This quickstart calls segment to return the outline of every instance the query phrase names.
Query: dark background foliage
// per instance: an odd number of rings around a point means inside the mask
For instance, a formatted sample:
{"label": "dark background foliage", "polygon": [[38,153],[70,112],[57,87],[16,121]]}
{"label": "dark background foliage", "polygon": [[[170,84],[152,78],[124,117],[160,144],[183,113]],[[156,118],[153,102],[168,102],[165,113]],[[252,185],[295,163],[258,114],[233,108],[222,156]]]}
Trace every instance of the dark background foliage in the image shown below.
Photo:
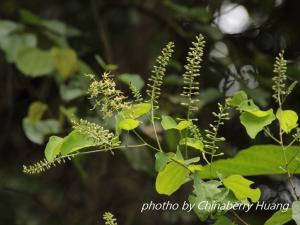
{"label": "dark background foliage", "polygon": [[[100,55],[106,63],[118,65],[115,75],[126,73],[139,74],[144,80],[148,79],[155,58],[167,41],[174,41],[176,45],[176,52],[168,73],[170,75],[164,88],[161,104],[163,113],[177,115],[181,113],[179,107],[173,107],[180,101],[179,97],[183,68],[187,50],[195,35],[201,32],[206,37],[207,43],[201,78],[201,106],[198,115],[200,125],[204,128],[208,126],[212,111],[216,109],[216,103],[237,89],[244,89],[262,108],[272,106],[271,89],[272,65],[276,54],[283,48],[289,64],[288,76],[292,80],[300,80],[299,1],[271,0],[232,1],[212,0],[195,1],[123,0],[64,0],[41,1],[33,0],[0,0],[0,18],[21,23],[20,10],[26,9],[44,19],[58,20],[79,30],[80,34],[68,39],[69,44],[79,57],[97,74],[104,72],[95,59],[95,55]],[[151,154],[134,151],[127,153],[118,152],[113,156],[109,154],[98,154],[76,160],[37,176],[30,176],[22,174],[22,165],[34,162],[42,158],[44,145],[34,144],[25,136],[22,123],[30,104],[35,101],[47,103],[49,107],[46,117],[58,117],[60,105],[78,107],[78,115],[86,115],[91,107],[86,98],[80,97],[67,101],[62,98],[59,85],[69,81],[58,82],[54,75],[34,78],[25,75],[16,68],[15,64],[7,62],[4,52],[0,51],[0,87],[1,91],[0,102],[0,154],[0,225],[86,225],[103,224],[100,217],[104,211],[112,211],[119,220],[121,225],[140,224],[146,225],[181,224],[201,224],[194,215],[180,212],[153,212],[140,213],[141,203],[149,201],[184,201],[191,187],[187,185],[171,198],[165,198],[156,194],[154,186],[153,158]],[[256,143],[267,143],[262,133],[255,141],[250,141],[236,116],[221,131],[228,141],[222,146],[228,157],[232,156],[239,150]],[[286,189],[286,185],[281,178],[265,177],[254,179],[263,188],[263,198],[289,202],[290,197]],[[248,14],[247,27],[239,27],[232,31],[225,30],[233,25],[228,24],[220,28],[221,15],[228,15],[240,7]],[[29,24],[26,29],[39,37],[39,47],[47,49],[53,45],[42,36],[40,29]],[[261,224],[272,213],[256,213],[241,216],[253,224]],[[296,111],[300,111],[299,98],[299,86],[287,103]],[[60,134],[65,134],[70,130],[70,126],[66,121]],[[224,11],[221,6],[234,3],[236,5]],[[241,14],[230,18],[239,22]],[[173,137],[168,137],[170,148]],[[151,136],[151,130],[144,133]]]}

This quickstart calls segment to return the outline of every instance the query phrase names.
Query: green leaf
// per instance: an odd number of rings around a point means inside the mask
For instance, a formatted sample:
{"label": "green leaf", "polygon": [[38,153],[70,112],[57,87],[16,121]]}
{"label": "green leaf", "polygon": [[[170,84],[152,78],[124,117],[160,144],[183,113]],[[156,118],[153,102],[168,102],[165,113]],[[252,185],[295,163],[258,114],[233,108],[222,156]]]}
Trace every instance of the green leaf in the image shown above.
{"label": "green leaf", "polygon": [[203,170],[203,166],[199,165],[191,164],[192,165],[188,165],[188,169],[192,172],[201,171]]}
{"label": "green leaf", "polygon": [[71,107],[67,108],[63,106],[61,106],[60,105],[59,110],[61,114],[60,115],[65,117],[70,123],[75,120],[79,120],[78,119],[75,114],[77,112],[78,108],[76,107]]}
{"label": "green leaf", "polygon": [[245,127],[248,134],[253,140],[259,132],[266,126],[272,123],[275,118],[275,116],[272,109],[265,111],[260,110],[254,103],[252,99],[248,100],[246,93],[242,91],[238,91],[231,99],[227,100],[230,105],[235,106],[241,111],[242,111],[240,118],[240,120],[244,127]]}
{"label": "green leaf", "polygon": [[253,189],[249,186],[255,182],[250,181],[239,175],[231,175],[223,180],[223,183],[225,187],[226,187],[233,192],[237,199],[243,202],[248,202],[248,198],[250,198],[252,202],[256,202],[259,200],[261,193],[260,189],[258,188]]}
{"label": "green leaf", "polygon": [[244,91],[239,91],[235,93],[231,99],[229,99],[228,104],[234,106],[238,107],[244,102],[248,100],[247,95]]}
{"label": "green leaf", "polygon": [[202,151],[204,150],[204,146],[201,140],[200,140],[193,138],[184,138],[182,139],[181,139],[179,144],[182,145],[186,145],[188,146],[199,150]]}
{"label": "green leaf", "polygon": [[175,129],[176,129],[177,123],[172,117],[168,116],[162,116],[161,124],[164,130]]}
{"label": "green leaf", "polygon": [[194,163],[196,163],[200,161],[200,157],[194,157],[189,159],[188,159],[184,161],[184,164],[187,165]]}
{"label": "green leaf", "polygon": [[214,224],[215,225],[235,225],[235,223],[233,223],[230,219],[225,216],[221,216],[221,218],[220,216]]}
{"label": "green leaf", "polygon": [[298,121],[298,117],[297,113],[291,110],[282,110],[278,109],[277,113],[276,111],[276,116],[279,122],[281,129],[286,133],[290,133],[290,131],[298,126],[297,121]]}
{"label": "green leaf", "polygon": [[245,101],[241,102],[241,103],[238,108],[239,108],[240,111],[252,112],[260,110],[258,106],[256,106],[252,99]]}
{"label": "green leaf", "polygon": [[45,104],[41,102],[36,101],[31,104],[28,110],[28,113],[27,118],[33,123],[35,123],[41,120],[44,113],[48,106]]}
{"label": "green leaf", "polygon": [[136,74],[131,74],[125,73],[127,74],[122,74],[117,77],[118,79],[119,80],[128,85],[129,86],[130,84],[134,86],[139,90],[141,90],[144,86],[144,81],[141,77],[140,75]]}
{"label": "green leaf", "polygon": [[253,139],[254,139],[259,132],[266,126],[270,124],[274,121],[275,117],[275,116],[272,109],[270,109],[266,111],[257,110],[255,111],[246,111],[241,114],[240,118],[241,122],[246,129],[247,132],[249,136]]}
{"label": "green leaf", "polygon": [[67,33],[67,28],[66,24],[63,23],[63,22],[56,20],[45,20],[42,22],[42,26],[48,29],[48,30],[63,36],[67,36],[68,32]]}
{"label": "green leaf", "polygon": [[26,75],[34,77],[50,74],[54,69],[54,60],[50,52],[50,51],[38,49],[39,48],[25,48],[21,50],[18,53],[16,60],[16,65],[18,69]]}
{"label": "green leaf", "polygon": [[27,116],[27,117],[23,119],[23,128],[24,132],[28,139],[37,144],[42,144],[44,141],[45,137],[51,134],[58,133],[61,129],[59,121],[52,119],[41,120],[44,113],[48,106],[45,104],[41,102],[36,101],[31,104],[28,109]]}
{"label": "green leaf", "polygon": [[64,156],[77,151],[84,148],[96,146],[98,145],[90,138],[74,130],[67,136],[66,136],[61,144],[59,152]]}
{"label": "green leaf", "polygon": [[159,152],[155,154],[155,159],[156,157],[155,164],[155,170],[158,172],[162,171],[165,167],[169,161],[169,157],[166,153],[162,152]]}
{"label": "green leaf", "polygon": [[120,129],[126,130],[129,131],[127,130],[132,130],[139,126],[140,122],[136,120],[132,119],[125,119],[121,121],[118,125]]}
{"label": "green leaf", "polygon": [[181,161],[183,162],[184,160],[184,158],[182,154],[179,146],[177,144],[176,155],[174,156],[176,160]]}
{"label": "green leaf", "polygon": [[65,83],[60,84],[60,94],[63,100],[66,101],[70,101],[82,96],[86,94],[86,90],[87,90],[89,85],[87,80],[86,77],[78,74],[75,74],[68,82],[64,84]]}
{"label": "green leaf", "polygon": [[184,121],[180,121],[176,127],[177,130],[181,131],[189,127],[192,123],[191,121],[183,120]]}
{"label": "green leaf", "polygon": [[[203,171],[201,172],[201,176],[203,179],[214,178],[218,178],[216,171],[226,176],[237,174],[244,176],[271,175],[269,174],[283,174],[287,173],[281,168],[284,163],[283,160],[282,150],[280,146],[272,145],[257,145],[240,151],[234,158],[228,159],[217,160],[211,164],[213,169],[211,174],[210,166],[205,166]],[[300,168],[296,166],[300,163],[296,160],[292,160],[295,155],[300,151],[300,146],[290,146],[286,151],[287,161],[291,161],[288,167],[290,171],[295,171],[296,175],[300,173]]]}
{"label": "green leaf", "polygon": [[192,123],[191,121],[184,120],[179,122],[178,125],[176,122],[172,117],[168,116],[162,116],[162,122],[161,120],[162,127],[165,129],[163,130],[176,129],[180,131],[181,131],[189,127]]}
{"label": "green leaf", "polygon": [[290,209],[289,208],[286,212],[278,211],[272,215],[273,216],[269,218],[264,224],[265,225],[283,225],[292,220],[292,210]]}
{"label": "green leaf", "polygon": [[156,180],[156,189],[159,194],[171,195],[173,193],[177,190],[185,183],[187,178],[188,178],[190,172],[188,169],[181,165],[175,162],[170,162],[163,170],[159,172],[157,177]]}
{"label": "green leaf", "polygon": [[25,33],[23,34],[12,34],[4,37],[0,39],[0,49],[1,49],[5,52],[6,58],[8,62],[15,62],[18,54],[22,49],[31,47],[35,47],[37,44],[37,37],[33,34]]}
{"label": "green leaf", "polygon": [[209,215],[215,211],[215,209],[209,207],[204,209],[205,210],[201,210],[197,207],[200,202],[215,203],[221,202],[220,199],[225,199],[229,192],[227,189],[219,187],[223,184],[219,181],[213,180],[206,181],[206,182],[201,179],[199,173],[195,173],[191,176],[193,176],[194,183],[193,187],[194,187],[193,193],[189,196],[189,202],[196,205],[193,209],[201,221],[204,221],[208,219]]}
{"label": "green leaf", "polygon": [[20,9],[20,14],[21,20],[25,23],[35,25],[41,25],[42,23],[42,19],[36,15],[27,10],[23,9],[21,11]]}
{"label": "green leaf", "polygon": [[294,201],[292,205],[292,217],[294,221],[295,221],[297,225],[300,225],[300,201]]}
{"label": "green leaf", "polygon": [[140,103],[138,104],[134,104],[128,109],[123,110],[121,113],[121,115],[124,119],[129,118],[134,119],[138,118],[143,115],[147,113],[151,110],[151,104],[147,103]]}
{"label": "green leaf", "polygon": [[[130,148],[130,151],[125,151],[123,152],[127,159],[130,165],[134,170],[144,172],[150,175],[151,175],[151,177],[155,175],[155,171],[153,171],[153,169],[154,165],[152,152],[148,151],[146,146],[144,146],[140,147]],[[131,145],[135,145],[139,143],[139,139],[138,141],[134,136],[135,135],[128,134],[126,138],[126,144]]]}
{"label": "green leaf", "polygon": [[1,39],[6,36],[13,32],[18,31],[23,29],[23,26],[20,24],[16,23],[12,21],[6,20],[0,20],[0,39]]}
{"label": "green leaf", "polygon": [[49,119],[38,121],[33,123],[30,119],[26,117],[27,118],[24,118],[22,122],[24,132],[27,138],[31,141],[37,144],[41,144],[43,143],[46,136],[60,132],[61,129],[59,121],[58,121],[54,119]]}
{"label": "green leaf", "polygon": [[56,136],[52,136],[50,137],[45,149],[45,156],[48,162],[52,162],[55,158],[60,152],[60,145],[62,144],[63,140],[63,138]]}
{"label": "green leaf", "polygon": [[54,59],[56,69],[58,72],[63,78],[64,79],[66,79],[73,75],[74,73],[78,71],[79,67],[79,63],[76,52],[72,49],[66,48],[58,48],[56,47],[51,49],[51,53]]}

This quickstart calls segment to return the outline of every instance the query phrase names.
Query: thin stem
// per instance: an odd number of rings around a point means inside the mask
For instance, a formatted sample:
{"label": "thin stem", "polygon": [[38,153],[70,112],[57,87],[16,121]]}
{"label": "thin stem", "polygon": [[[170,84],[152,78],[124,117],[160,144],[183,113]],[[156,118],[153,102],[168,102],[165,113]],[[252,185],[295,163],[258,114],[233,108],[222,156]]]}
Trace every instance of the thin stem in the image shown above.
{"label": "thin stem", "polygon": [[286,146],[286,150],[287,149],[293,145],[297,140],[297,138],[295,138]]}
{"label": "thin stem", "polygon": [[210,162],[210,174],[212,178],[212,164],[216,151],[217,146],[216,145],[216,140],[218,133],[222,120],[222,115],[227,108],[227,102],[225,102],[224,108],[223,106],[221,110],[220,110],[218,118],[214,132],[214,134],[212,140],[212,152]]}
{"label": "thin stem", "polygon": [[151,148],[157,151],[160,151],[160,149],[158,149],[153,146],[144,140],[138,133],[138,131],[137,133],[134,129],[133,132],[144,144],[145,144],[150,148]]}
{"label": "thin stem", "polygon": [[189,166],[187,166],[183,163],[179,161],[175,160],[177,159],[171,158],[170,159],[170,160],[182,166],[188,170],[192,173],[194,172],[187,167]]}
{"label": "thin stem", "polygon": [[251,225],[248,223],[239,216],[236,212],[232,210],[233,211],[231,211],[234,215],[242,224],[247,225]]}
{"label": "thin stem", "polygon": [[280,141],[281,140],[279,140],[271,134],[269,130],[265,128],[264,129],[265,133],[272,139],[279,144],[281,144]]}
{"label": "thin stem", "polygon": [[154,105],[152,101],[151,106],[151,123],[153,127],[156,140],[158,147],[160,151],[163,151],[161,147],[159,139],[157,134],[154,118],[154,107],[153,109]]}
{"label": "thin stem", "polygon": [[94,150],[83,152],[79,152],[71,154],[67,154],[69,155],[59,157],[59,158],[63,159],[61,158],[66,158],[75,156],[89,154],[101,152],[117,149],[126,148],[135,148],[149,145],[147,144],[139,144],[137,145],[127,145],[119,146],[111,148],[107,148]]}
{"label": "thin stem", "polygon": [[[292,188],[294,194],[296,198],[296,200],[298,200],[300,199],[297,193],[296,188],[293,182],[291,173],[290,173],[288,165],[289,165],[289,163],[287,159],[286,150],[287,149],[284,145],[283,138],[283,131],[281,127],[279,125],[279,137],[280,145],[282,149],[285,166],[285,168],[288,178],[288,180]],[[281,120],[283,116],[282,113],[282,107],[281,96],[279,92],[278,94],[278,101],[280,113],[280,116]]]}

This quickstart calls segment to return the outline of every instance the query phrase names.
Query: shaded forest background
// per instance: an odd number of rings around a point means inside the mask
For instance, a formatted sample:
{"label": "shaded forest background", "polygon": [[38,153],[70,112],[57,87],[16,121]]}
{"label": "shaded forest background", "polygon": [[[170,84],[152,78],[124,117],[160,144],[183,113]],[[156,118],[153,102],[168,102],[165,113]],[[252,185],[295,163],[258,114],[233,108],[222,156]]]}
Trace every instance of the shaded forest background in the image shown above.
{"label": "shaded forest background", "polygon": [[[284,49],[289,64],[288,75],[290,80],[300,80],[300,25],[299,1],[275,0],[228,1],[218,0],[187,1],[157,0],[64,0],[41,1],[33,0],[0,0],[0,21],[14,21],[15,25],[0,23],[0,124],[0,225],[86,225],[103,224],[101,217],[103,212],[110,211],[116,215],[120,225],[130,225],[201,224],[194,215],[181,212],[152,212],[140,213],[141,204],[150,200],[157,202],[168,200],[175,202],[181,202],[187,199],[186,193],[190,186],[185,187],[169,199],[158,195],[155,191],[154,157],[150,152],[137,150],[118,152],[114,155],[108,154],[98,154],[78,159],[37,176],[29,176],[22,173],[22,165],[34,162],[42,158],[44,146],[48,136],[53,133],[64,135],[70,131],[70,114],[75,112],[77,116],[84,116],[97,121],[97,116],[90,111],[91,106],[85,95],[88,84],[82,73],[92,72],[101,75],[105,69],[112,70],[122,89],[126,92],[128,80],[133,79],[142,88],[150,73],[156,57],[167,42],[175,41],[176,51],[167,76],[160,105],[164,114],[180,115],[182,109],[173,106],[180,102],[179,96],[186,54],[192,40],[197,34],[202,33],[206,38],[207,43],[201,76],[200,110],[197,115],[201,127],[206,128],[211,118],[211,112],[216,109],[216,103],[240,89],[245,90],[262,108],[272,106],[271,91],[272,64],[277,53]],[[256,143],[267,143],[262,133],[255,141],[250,141],[243,127],[238,124],[237,116],[222,128],[222,134],[228,141],[222,146],[228,157],[233,156],[238,151]],[[262,199],[289,202],[291,199],[284,179],[271,177],[253,178],[263,191]],[[43,50],[51,50],[57,57],[56,67],[52,68],[48,61],[24,59],[27,46]],[[47,108],[38,120],[39,125],[28,122],[30,105],[36,101],[44,103]],[[242,214],[252,224],[261,225],[272,213]],[[287,103],[295,111],[300,111],[300,85]],[[166,147],[172,148],[172,135],[166,137]],[[144,135],[151,138],[152,130],[144,129]],[[296,179],[297,183],[300,189],[300,180]]]}

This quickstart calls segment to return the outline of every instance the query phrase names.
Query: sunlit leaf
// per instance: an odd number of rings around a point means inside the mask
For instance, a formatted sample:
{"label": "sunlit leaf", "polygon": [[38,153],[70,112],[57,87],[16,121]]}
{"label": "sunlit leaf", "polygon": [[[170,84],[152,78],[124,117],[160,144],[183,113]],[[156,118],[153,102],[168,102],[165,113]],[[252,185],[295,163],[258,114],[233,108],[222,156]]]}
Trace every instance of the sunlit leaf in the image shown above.
{"label": "sunlit leaf", "polygon": [[194,138],[184,138],[180,140],[180,145],[186,145],[188,146],[199,150],[202,151],[204,150],[204,146],[202,141]]}
{"label": "sunlit leaf", "polygon": [[289,208],[286,212],[278,211],[271,216],[264,224],[265,225],[283,225],[292,220],[292,210],[290,209]]}
{"label": "sunlit leaf", "polygon": [[157,172],[162,171],[165,167],[169,161],[169,157],[166,153],[162,152],[159,152],[155,154],[155,159],[156,157],[155,164],[155,168]]}
{"label": "sunlit leaf", "polygon": [[184,121],[180,121],[176,127],[177,130],[181,131],[189,127],[192,123],[191,121],[183,120]]}
{"label": "sunlit leaf", "polygon": [[190,171],[186,168],[178,163],[174,162],[170,162],[163,170],[158,173],[158,175],[156,179],[156,189],[159,194],[171,195],[173,193],[177,190],[185,183],[187,178],[188,178]]}
{"label": "sunlit leaf", "polygon": [[50,137],[45,149],[45,158],[46,158],[48,162],[52,162],[55,158],[60,152],[60,145],[62,144],[63,140],[63,138],[56,136],[52,136]]}
{"label": "sunlit leaf", "polygon": [[203,166],[199,165],[191,164],[192,165],[188,165],[188,169],[192,172],[200,171],[203,170]]}
{"label": "sunlit leaf", "polygon": [[231,175],[223,180],[223,183],[225,187],[226,187],[233,192],[237,199],[243,202],[248,202],[247,198],[248,199],[249,198],[253,201],[251,202],[256,202],[259,200],[261,193],[260,189],[258,188],[253,189],[249,186],[255,182],[250,181],[239,175]]}
{"label": "sunlit leaf", "polygon": [[[216,171],[226,176],[237,174],[244,176],[271,175],[269,174],[283,174],[287,172],[282,169],[283,161],[283,155],[282,150],[280,146],[272,145],[256,145],[251,147],[244,150],[239,151],[237,155],[233,158],[217,160],[211,164],[211,168],[209,165],[204,167],[204,169],[201,173],[201,177],[204,179],[211,178],[218,178]],[[290,171],[295,171],[296,174],[300,173],[300,169],[298,166],[299,162],[296,160],[292,160],[299,150],[300,152],[300,146],[290,146],[286,151],[287,161],[291,161],[288,167]]]}
{"label": "sunlit leaf", "polygon": [[290,133],[290,131],[298,126],[297,121],[298,121],[298,117],[297,113],[291,110],[281,110],[279,109],[276,113],[276,118],[278,119],[281,129],[286,133]]}
{"label": "sunlit leaf", "polygon": [[255,111],[246,111],[241,114],[240,118],[241,122],[246,129],[247,132],[249,136],[253,139],[254,139],[259,132],[263,130],[264,127],[270,124],[274,121],[275,117],[275,116],[272,109],[270,109],[266,111],[257,110]]}
{"label": "sunlit leaf", "polygon": [[177,125],[177,123],[173,118],[169,116],[165,116],[163,115],[162,117],[161,124],[164,130],[175,129]]}
{"label": "sunlit leaf", "polygon": [[243,102],[248,100],[247,94],[243,91],[239,91],[237,92],[236,92],[228,102],[230,106],[231,105],[234,106],[239,107]]}
{"label": "sunlit leaf", "polygon": [[120,129],[127,130],[132,130],[139,126],[140,122],[136,120],[132,119],[125,119],[121,121],[118,126],[119,126]]}
{"label": "sunlit leaf", "polygon": [[98,145],[90,138],[74,130],[69,135],[64,138],[62,144],[61,144],[59,152],[64,156],[77,151],[84,148],[96,146]]}
{"label": "sunlit leaf", "polygon": [[194,163],[196,163],[200,161],[200,157],[195,157],[188,159],[184,160],[184,164],[187,165]]}
{"label": "sunlit leaf", "polygon": [[135,119],[147,113],[151,110],[151,104],[147,103],[140,103],[138,104],[134,104],[128,109],[123,110],[121,113],[121,114],[124,119],[128,118]]}

